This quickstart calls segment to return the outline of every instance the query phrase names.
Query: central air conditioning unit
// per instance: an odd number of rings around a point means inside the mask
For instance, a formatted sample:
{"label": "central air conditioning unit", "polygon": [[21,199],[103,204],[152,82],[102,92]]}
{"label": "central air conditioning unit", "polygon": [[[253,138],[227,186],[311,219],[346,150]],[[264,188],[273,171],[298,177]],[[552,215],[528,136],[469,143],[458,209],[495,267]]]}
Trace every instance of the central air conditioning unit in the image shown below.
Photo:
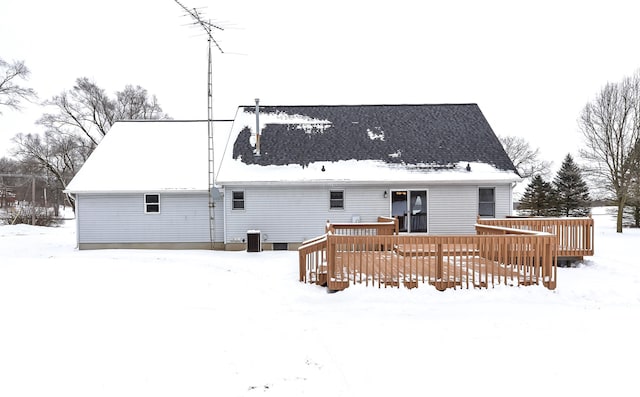
{"label": "central air conditioning unit", "polygon": [[260,230],[251,230],[247,231],[247,252],[259,252],[262,250],[261,247],[261,234]]}

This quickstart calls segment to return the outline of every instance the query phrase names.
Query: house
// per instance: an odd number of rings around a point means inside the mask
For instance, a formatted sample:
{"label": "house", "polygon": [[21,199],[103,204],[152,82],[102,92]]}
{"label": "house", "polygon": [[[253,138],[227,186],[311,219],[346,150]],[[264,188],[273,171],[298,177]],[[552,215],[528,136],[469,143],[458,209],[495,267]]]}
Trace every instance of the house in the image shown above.
{"label": "house", "polygon": [[[439,234],[473,234],[476,217],[503,217],[511,214],[513,186],[521,178],[476,103],[431,105],[283,106],[240,106],[232,123],[215,123],[214,159],[208,159],[206,121],[133,121],[116,123],[66,190],[76,196],[79,248],[209,248],[246,249],[248,238],[258,236],[264,249],[294,249],[303,241],[323,233],[326,222],[373,222],[380,216],[398,216],[401,232]],[[208,164],[214,164],[215,187],[209,197]]]}

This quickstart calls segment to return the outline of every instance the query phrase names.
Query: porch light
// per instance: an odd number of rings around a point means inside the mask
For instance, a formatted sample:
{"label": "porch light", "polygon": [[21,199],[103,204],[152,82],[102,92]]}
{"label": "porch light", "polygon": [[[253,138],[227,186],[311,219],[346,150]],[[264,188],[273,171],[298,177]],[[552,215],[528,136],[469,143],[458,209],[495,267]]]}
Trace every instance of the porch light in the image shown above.
{"label": "porch light", "polygon": [[383,197],[386,198],[388,197],[388,194],[386,190],[385,190],[383,194]]}

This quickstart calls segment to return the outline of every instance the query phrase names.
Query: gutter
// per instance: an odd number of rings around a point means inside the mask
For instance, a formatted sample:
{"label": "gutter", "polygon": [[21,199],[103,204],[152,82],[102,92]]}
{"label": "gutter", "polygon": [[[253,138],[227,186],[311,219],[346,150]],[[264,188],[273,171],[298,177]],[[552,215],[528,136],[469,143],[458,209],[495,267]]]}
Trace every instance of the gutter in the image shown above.
{"label": "gutter", "polygon": [[517,180],[511,179],[477,179],[455,180],[393,180],[368,180],[358,181],[346,180],[315,180],[293,181],[279,181],[275,180],[255,181],[222,181],[218,180],[217,183],[222,186],[238,185],[247,186],[315,186],[338,185],[344,185],[346,184],[358,186],[371,185],[377,185],[404,186],[412,184],[431,185],[444,185],[495,184],[512,184],[517,182]]}

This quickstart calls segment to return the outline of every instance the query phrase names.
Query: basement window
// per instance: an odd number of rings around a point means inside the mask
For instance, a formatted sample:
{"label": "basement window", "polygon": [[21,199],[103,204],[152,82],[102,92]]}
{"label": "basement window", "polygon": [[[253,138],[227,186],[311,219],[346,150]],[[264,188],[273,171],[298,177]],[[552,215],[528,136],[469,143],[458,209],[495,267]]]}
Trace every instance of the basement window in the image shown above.
{"label": "basement window", "polygon": [[495,188],[479,188],[479,200],[478,215],[481,217],[495,217]]}
{"label": "basement window", "polygon": [[145,213],[159,213],[160,208],[159,195],[160,194],[145,194],[144,197],[145,209]]}
{"label": "basement window", "polygon": [[232,209],[235,210],[244,210],[245,208],[244,191],[233,191],[232,194]]}
{"label": "basement window", "polygon": [[330,209],[344,209],[344,191],[340,190],[341,191],[334,190],[336,191],[330,191]]}
{"label": "basement window", "polygon": [[273,250],[276,251],[287,251],[288,249],[288,243],[273,243]]}

